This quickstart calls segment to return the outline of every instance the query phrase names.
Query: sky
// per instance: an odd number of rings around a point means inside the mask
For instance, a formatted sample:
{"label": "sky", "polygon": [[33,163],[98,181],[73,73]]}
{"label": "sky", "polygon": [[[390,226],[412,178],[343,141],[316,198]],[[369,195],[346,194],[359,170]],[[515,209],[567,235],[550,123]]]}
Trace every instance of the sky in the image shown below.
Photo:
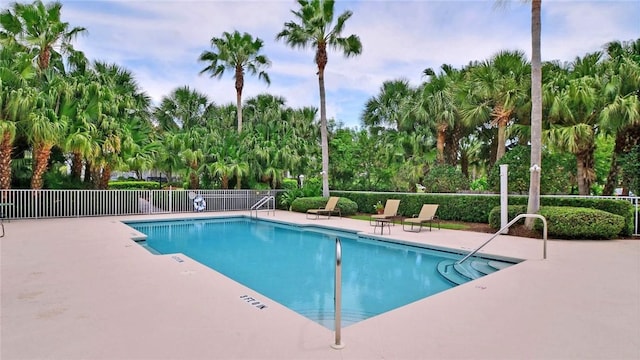
{"label": "sky", "polygon": [[[197,60],[202,52],[214,50],[210,44],[211,37],[221,37],[224,32],[246,32],[264,41],[262,52],[272,63],[266,70],[272,80],[270,85],[249,74],[245,76],[243,100],[264,93],[285,97],[287,106],[295,108],[307,106],[319,107],[319,89],[313,50],[293,49],[275,38],[286,22],[294,20],[292,10],[298,9],[297,1],[291,0],[193,0],[134,0],[122,1],[62,0],[62,21],[87,28],[87,34],[77,38],[74,43],[75,48],[84,52],[89,59],[118,64],[131,71],[142,88],[157,103],[175,89],[185,85],[204,94],[217,105],[236,104],[233,72],[227,70],[221,79],[198,73],[208,65]],[[427,80],[421,76],[425,68],[439,69],[442,64],[450,64],[459,69],[471,61],[483,61],[502,50],[522,50],[530,57],[530,4],[526,1],[504,1],[500,7],[492,0],[456,1],[336,0],[336,16],[346,10],[354,12],[344,28],[343,36],[354,34],[360,37],[363,47],[362,55],[346,58],[339,52],[330,50],[325,76],[327,95],[327,115],[349,127],[361,126],[361,115],[367,100],[379,94],[383,81],[407,79],[413,87]],[[610,41],[628,41],[640,38],[640,0],[594,1],[542,0],[542,60],[571,61],[590,52],[597,51]],[[0,0],[1,7],[5,8],[8,0]]]}

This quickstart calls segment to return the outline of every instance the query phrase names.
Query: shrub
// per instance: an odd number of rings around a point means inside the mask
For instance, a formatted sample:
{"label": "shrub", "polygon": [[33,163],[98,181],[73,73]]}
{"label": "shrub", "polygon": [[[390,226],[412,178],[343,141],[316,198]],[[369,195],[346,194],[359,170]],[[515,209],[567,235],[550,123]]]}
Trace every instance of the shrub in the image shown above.
{"label": "shrub", "polygon": [[292,188],[294,189],[289,189],[284,192],[280,197],[280,202],[279,200],[280,205],[286,209],[288,209],[295,200],[303,195],[302,189],[296,188]]}
{"label": "shrub", "polygon": [[282,188],[283,189],[287,190],[296,189],[299,187],[298,182],[296,179],[292,179],[286,178],[284,179],[283,179],[281,184]]}
{"label": "shrub", "polygon": [[430,169],[423,182],[425,188],[425,192],[432,193],[454,193],[463,190],[469,190],[469,181],[467,177],[463,175],[459,169],[450,165],[436,165]]}
{"label": "shrub", "polygon": [[[491,227],[497,230],[501,227],[501,206],[496,206],[490,211],[488,220]],[[516,216],[527,212],[527,205],[508,205],[508,221],[513,220]],[[521,219],[515,224],[523,224],[526,219]]]}
{"label": "shrub", "polygon": [[[574,207],[591,208],[600,210],[622,216],[625,220],[625,224],[619,234],[623,236],[629,236],[633,233],[634,225],[634,208],[631,202],[623,200],[588,198],[583,198],[543,197],[541,200],[541,206],[555,206]],[[525,196],[524,203],[527,201]]]}
{"label": "shrub", "polygon": [[[500,192],[500,165],[504,164],[508,164],[508,189],[509,193],[527,194],[529,189],[530,169],[530,147],[526,146],[516,146],[505,154],[489,171],[487,180],[489,189],[495,192]],[[540,186],[540,190],[541,194],[556,194],[569,193],[571,190],[571,178],[565,174],[574,172],[575,164],[569,155],[565,154],[558,154],[544,153],[542,161],[542,168]]]}
{"label": "shrub", "polygon": [[489,189],[488,183],[486,177],[481,177],[471,182],[470,187],[471,190],[476,191],[485,191]]}
{"label": "shrub", "polygon": [[271,186],[267,183],[259,182],[255,182],[251,184],[250,185],[250,189],[253,190],[261,190],[265,191],[267,190],[271,190]]}
{"label": "shrub", "polygon": [[[324,208],[328,200],[328,197],[301,197],[294,200],[291,204],[291,211],[306,213],[310,209],[315,209]],[[347,216],[356,214],[358,209],[358,205],[353,201],[349,199],[341,196],[336,207],[340,208],[342,216]]]}
{"label": "shrub", "polygon": [[[548,227],[548,236],[556,238],[577,239],[608,239],[616,237],[621,231],[624,226],[624,217],[597,209],[576,207],[546,206],[540,208],[539,214],[546,218]],[[489,225],[496,230],[500,228],[500,206],[493,208],[489,216]],[[510,205],[508,208],[508,219],[510,221],[520,214],[526,213],[527,205]],[[542,221],[536,219],[534,229],[541,233],[543,229],[543,225]],[[523,224],[525,219],[521,219],[514,225],[519,225]]]}
{"label": "shrub", "polygon": [[[436,214],[442,220],[487,223],[491,210],[500,205],[500,195],[437,194],[365,192],[347,191],[331,191],[332,196],[346,197],[356,202],[359,209],[364,212],[373,212],[373,205],[378,201],[385,202],[388,198],[400,199],[399,215],[408,217],[419,213],[423,204],[440,204]],[[624,236],[629,236],[633,233],[634,225],[634,208],[631,202],[623,200],[593,198],[563,197],[541,197],[541,206],[565,206],[591,208],[602,210],[624,217],[625,225],[619,235]],[[526,210],[521,213],[526,212],[527,196],[509,195],[509,205],[524,205]]]}
{"label": "shrub", "polygon": [[622,156],[620,160],[620,165],[623,172],[623,179],[629,182],[629,187],[636,195],[640,194],[640,145],[636,145],[627,154]]}
{"label": "shrub", "polygon": [[322,179],[317,177],[310,177],[312,178],[305,179],[303,185],[303,196],[308,197],[317,197],[322,195]]}
{"label": "shrub", "polygon": [[141,181],[138,180],[134,181],[109,181],[109,189],[127,189],[132,190],[132,189],[136,190],[140,189],[145,190],[155,190],[160,189],[160,183],[153,181]]}
{"label": "shrub", "polygon": [[[624,217],[596,209],[568,207],[551,207],[541,207],[539,213],[546,218],[548,227],[548,235],[555,238],[576,239],[609,239],[614,238],[620,233],[624,226]],[[542,221],[536,219],[534,229],[541,231],[543,227]]]}

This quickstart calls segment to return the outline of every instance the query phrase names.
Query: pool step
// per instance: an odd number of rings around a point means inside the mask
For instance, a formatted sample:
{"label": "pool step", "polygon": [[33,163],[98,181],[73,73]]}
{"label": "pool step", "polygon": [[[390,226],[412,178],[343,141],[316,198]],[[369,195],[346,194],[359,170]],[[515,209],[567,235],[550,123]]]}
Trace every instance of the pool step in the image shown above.
{"label": "pool step", "polygon": [[498,269],[489,265],[486,261],[473,260],[472,262],[471,260],[471,267],[473,268],[477,271],[485,275],[498,271]]}
{"label": "pool step", "polygon": [[[331,330],[334,330],[335,320],[335,315],[334,311],[319,311],[316,309],[293,309],[298,313],[314,321]],[[341,325],[344,327],[351,325],[376,315],[376,314],[357,310],[343,309],[341,313]]]}
{"label": "pool step", "polygon": [[446,279],[454,284],[459,285],[492,273],[513,265],[512,263],[485,259],[476,259],[457,264],[457,260],[448,259],[440,262],[437,267],[438,273]]}
{"label": "pool step", "polygon": [[446,279],[455,284],[458,285],[468,282],[470,279],[457,271],[454,267],[457,260],[443,260],[437,264],[437,269],[440,275],[441,275]]}

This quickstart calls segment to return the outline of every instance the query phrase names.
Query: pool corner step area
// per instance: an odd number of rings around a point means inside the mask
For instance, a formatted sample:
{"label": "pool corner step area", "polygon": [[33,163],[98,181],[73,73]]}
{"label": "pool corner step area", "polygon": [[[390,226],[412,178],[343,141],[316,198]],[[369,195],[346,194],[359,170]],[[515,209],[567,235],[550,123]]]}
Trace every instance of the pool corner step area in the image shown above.
{"label": "pool corner step area", "polygon": [[458,265],[457,260],[446,259],[438,263],[437,268],[439,274],[449,281],[457,285],[459,285],[503,269],[514,264],[507,262],[479,258],[459,264]]}

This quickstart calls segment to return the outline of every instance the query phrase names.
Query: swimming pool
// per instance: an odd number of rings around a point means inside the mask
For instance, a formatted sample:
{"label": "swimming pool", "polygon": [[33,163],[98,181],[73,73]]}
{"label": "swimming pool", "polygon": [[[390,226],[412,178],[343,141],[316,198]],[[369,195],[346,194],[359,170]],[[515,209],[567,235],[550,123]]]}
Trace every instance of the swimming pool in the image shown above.
{"label": "swimming pool", "polygon": [[328,328],[333,329],[334,315],[334,304],[335,238],[340,237],[342,244],[342,325],[346,326],[451,288],[455,285],[439,273],[438,264],[451,263],[463,257],[459,254],[365,238],[355,233],[312,226],[297,226],[270,221],[254,220],[243,217],[230,218],[200,219],[148,222],[127,222],[128,225],[147,235],[147,241],[140,243],[155,254],[169,254],[182,253],[207,266]]}

